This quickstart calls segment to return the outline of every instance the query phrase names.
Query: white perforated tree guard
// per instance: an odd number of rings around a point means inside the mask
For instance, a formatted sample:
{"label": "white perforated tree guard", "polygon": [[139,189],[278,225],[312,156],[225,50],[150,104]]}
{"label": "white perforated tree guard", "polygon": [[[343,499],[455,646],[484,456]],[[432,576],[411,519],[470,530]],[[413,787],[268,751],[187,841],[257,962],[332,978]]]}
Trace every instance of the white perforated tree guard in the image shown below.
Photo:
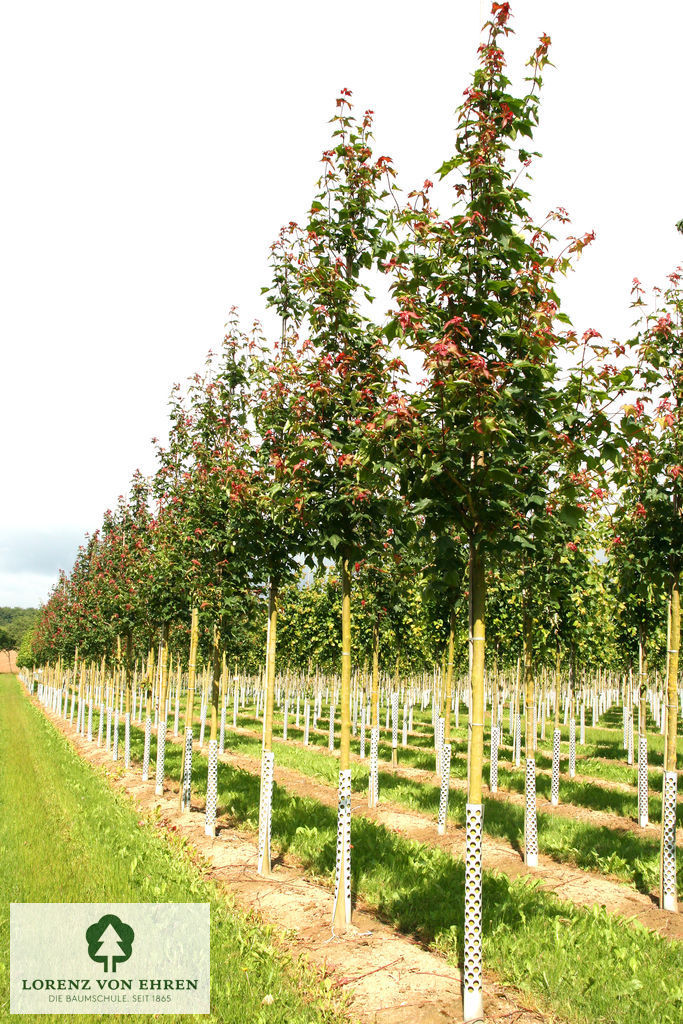
{"label": "white perforated tree guard", "polygon": [[103,735],[105,715],[105,709],[103,704],[100,704],[99,709],[98,735],[97,744],[98,748],[102,746]]}
{"label": "white perforated tree guard", "polygon": [[112,756],[113,761],[118,761],[119,734],[119,712],[117,707],[114,711],[113,733]]}
{"label": "white perforated tree guard", "polygon": [[161,719],[157,731],[157,751],[156,764],[155,793],[159,796],[163,794],[163,789],[165,762],[165,752],[167,725],[166,719]]}
{"label": "white perforated tree guard", "polygon": [[344,922],[348,924],[351,920],[351,769],[340,770],[339,781],[337,837],[335,880],[335,895],[333,913],[333,922],[336,918],[338,905],[342,902],[343,910],[341,916]]}
{"label": "white perforated tree guard", "polygon": [[88,742],[93,742],[93,703],[91,695],[88,705],[88,715],[87,738]]}
{"label": "white perforated tree guard", "polygon": [[274,753],[269,751],[264,751],[262,757],[259,815],[258,862],[257,870],[259,874],[270,873],[271,861],[271,854],[270,850],[271,842],[272,798],[274,766]]}
{"label": "white perforated tree guard", "polygon": [[405,748],[407,747],[408,730],[408,712],[407,705],[404,704],[403,712],[402,731],[402,747]]}
{"label": "white perforated tree guard", "polygon": [[305,703],[304,710],[304,733],[303,742],[305,746],[309,745],[310,714],[310,706],[308,698]]}
{"label": "white perforated tree guard", "polygon": [[465,1022],[483,1019],[482,962],[482,845],[483,805],[467,803],[466,808],[465,896],[464,960],[463,967],[463,1014]]}
{"label": "white perforated tree guard", "polygon": [[580,745],[585,745],[585,705],[583,703],[580,710]]}
{"label": "white perforated tree guard", "polygon": [[111,738],[112,716],[112,711],[111,706],[107,706],[106,721],[106,749],[107,751],[111,749]]}
{"label": "white perforated tree guard", "polygon": [[392,750],[396,750],[398,745],[398,693],[394,692],[391,697],[392,736]]}
{"label": "white perforated tree guard", "polygon": [[379,726],[371,727],[370,754],[369,791],[368,800],[368,806],[373,807],[377,805],[378,801],[378,752]]}
{"label": "white perforated tree guard", "polygon": [[286,741],[288,732],[288,721],[289,703],[289,699],[286,697],[284,701],[283,724],[283,740]]}
{"label": "white perforated tree guard", "polygon": [[145,720],[144,741],[143,755],[142,778],[143,781],[148,781],[149,775],[151,740],[151,716],[147,715]]}
{"label": "white perforated tree guard", "polygon": [[551,804],[556,807],[559,803],[560,756],[561,731],[559,728],[554,730],[553,735],[552,777],[551,782]]}
{"label": "white perforated tree guard", "polygon": [[183,769],[181,783],[182,788],[181,811],[189,811],[191,808],[191,791],[192,769],[193,743],[193,729],[187,726],[185,730],[184,748]]}
{"label": "white perforated tree guard", "polygon": [[498,737],[499,731],[499,726],[493,725],[491,732],[490,774],[490,779],[489,788],[492,793],[496,793],[498,788],[498,763],[499,741]]}
{"label": "white perforated tree guard", "polygon": [[126,769],[130,769],[130,713],[126,711],[124,719],[124,764]]}
{"label": "white perforated tree guard", "polygon": [[437,776],[441,777],[441,767],[445,728],[445,722],[444,718],[439,716],[436,720],[435,729],[435,771]]}
{"label": "white perforated tree guard", "polygon": [[366,715],[365,708],[361,708],[360,736],[359,747],[359,753],[361,761],[365,759],[366,733]]}
{"label": "white perforated tree guard", "polygon": [[576,721],[574,717],[572,717],[569,724],[569,772],[570,778],[574,778],[576,769]]}
{"label": "white perforated tree guard", "polygon": [[442,835],[445,834],[448,808],[448,804],[450,785],[451,750],[451,743],[444,743],[442,753],[440,797],[438,819],[438,834]]}
{"label": "white perforated tree guard", "polygon": [[646,827],[649,822],[648,766],[648,759],[647,736],[640,736],[638,748],[638,814],[640,827]]}
{"label": "white perforated tree guard", "polygon": [[215,837],[217,792],[218,748],[218,742],[210,739],[208,753],[207,788],[206,802],[205,833],[209,837]]}
{"label": "white perforated tree guard", "polygon": [[535,759],[527,757],[525,773],[525,814],[524,827],[525,849],[525,863],[530,867],[538,867],[538,846],[537,829]]}
{"label": "white perforated tree guard", "polygon": [[660,876],[661,902],[662,909],[673,912],[677,912],[676,855],[676,819],[677,797],[677,772],[663,771],[661,866]]}
{"label": "white perforated tree guard", "polygon": [[629,714],[628,725],[628,738],[627,761],[628,765],[633,765],[634,761],[634,745],[633,722],[633,716]]}
{"label": "white perforated tree guard", "polygon": [[238,709],[239,707],[238,690],[236,685],[234,689],[233,704],[233,729],[236,729],[237,725]]}

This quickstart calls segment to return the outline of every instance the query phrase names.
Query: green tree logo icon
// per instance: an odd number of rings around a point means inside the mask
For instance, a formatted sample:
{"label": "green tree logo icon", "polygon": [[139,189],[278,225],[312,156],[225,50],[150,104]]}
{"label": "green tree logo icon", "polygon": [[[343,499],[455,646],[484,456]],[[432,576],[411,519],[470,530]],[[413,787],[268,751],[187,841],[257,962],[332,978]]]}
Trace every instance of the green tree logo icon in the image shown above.
{"label": "green tree logo icon", "polygon": [[133,929],[122,921],[115,915],[106,914],[86,930],[86,940],[88,944],[88,954],[92,960],[103,964],[105,972],[110,971],[115,973],[117,964],[128,960],[132,952],[132,945],[135,937]]}

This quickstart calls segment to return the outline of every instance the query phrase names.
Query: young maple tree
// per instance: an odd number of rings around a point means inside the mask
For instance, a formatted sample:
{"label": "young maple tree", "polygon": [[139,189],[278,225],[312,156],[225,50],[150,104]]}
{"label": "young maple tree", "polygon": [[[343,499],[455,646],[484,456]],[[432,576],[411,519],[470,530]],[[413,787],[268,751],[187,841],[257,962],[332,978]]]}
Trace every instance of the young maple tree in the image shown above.
{"label": "young maple tree", "polygon": [[646,303],[642,287],[636,278],[633,287],[633,307],[638,315],[637,332],[631,343],[638,353],[638,374],[643,394],[648,396],[625,406],[621,432],[630,443],[615,474],[616,481],[630,497],[628,502],[639,522],[638,529],[641,539],[638,550],[640,570],[665,590],[668,597],[668,645],[666,679],[666,731],[662,812],[660,897],[663,908],[676,911],[675,795],[677,787],[678,668],[681,633],[680,593],[681,555],[683,548],[683,282],[683,271],[679,268],[671,274],[665,289],[654,288],[651,304]]}
{"label": "young maple tree", "polygon": [[391,162],[388,157],[374,157],[372,149],[372,112],[367,110],[359,121],[352,115],[349,89],[337,98],[332,147],[323,154],[323,171],[306,226],[291,228],[291,246],[296,256],[282,265],[273,300],[303,339],[296,348],[297,377],[286,404],[291,414],[291,436],[286,450],[279,455],[283,470],[298,487],[298,508],[309,529],[308,557],[338,561],[342,583],[341,736],[339,826],[345,836],[339,855],[334,920],[340,925],[350,921],[350,793],[346,782],[350,775],[351,591],[351,566],[385,538],[388,507],[394,499],[394,476],[386,466],[386,454],[378,424],[380,411],[401,401],[391,376],[400,371],[400,361],[390,361],[386,338],[366,312],[372,297],[368,274],[388,253],[390,247],[386,201],[393,188]]}
{"label": "young maple tree", "polygon": [[501,43],[510,31],[510,4],[494,3],[479,53],[479,65],[459,110],[455,153],[440,167],[440,176],[452,184],[453,206],[446,216],[439,215],[430,198],[432,181],[413,193],[401,219],[404,234],[400,254],[390,265],[398,311],[391,332],[422,357],[425,377],[406,399],[401,431],[396,431],[396,462],[404,490],[437,536],[454,527],[467,538],[469,553],[469,594],[472,644],[469,783],[467,824],[465,1008],[467,1018],[481,1015],[481,837],[484,725],[485,561],[506,551],[522,557],[536,545],[528,520],[534,509],[546,504],[548,468],[566,457],[581,422],[559,381],[559,354],[563,346],[561,327],[568,320],[560,311],[554,282],[592,237],[570,238],[560,253],[552,253],[551,222],[567,220],[563,210],[552,213],[544,225],[535,224],[529,211],[529,195],[519,182],[533,155],[524,147],[538,122],[539,96],[550,40],[544,35],[529,60],[528,90],[522,97],[511,94]]}

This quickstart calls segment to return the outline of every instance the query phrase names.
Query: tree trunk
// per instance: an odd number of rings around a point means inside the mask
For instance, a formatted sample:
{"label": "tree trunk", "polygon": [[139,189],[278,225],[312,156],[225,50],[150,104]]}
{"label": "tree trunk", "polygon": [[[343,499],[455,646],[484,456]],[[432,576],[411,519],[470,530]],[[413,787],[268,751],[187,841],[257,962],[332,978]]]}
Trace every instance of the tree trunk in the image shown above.
{"label": "tree trunk", "polygon": [[525,840],[525,864],[535,868],[538,864],[538,851],[536,805],[535,748],[536,731],[534,722],[535,692],[533,669],[533,623],[531,614],[525,601],[523,616],[523,636],[524,656],[523,661],[526,704],[525,725],[525,822],[524,830]]}
{"label": "tree trunk", "polygon": [[166,713],[166,705],[168,682],[168,637],[169,629],[168,624],[163,624],[162,631],[160,662],[160,681],[158,697],[157,734],[156,785],[156,795],[162,795],[163,789],[165,752],[165,745],[167,728]]}
{"label": "tree trunk", "polygon": [[268,623],[266,653],[266,685],[260,795],[259,816],[259,833],[258,872],[266,877],[271,874],[271,853],[270,846],[271,832],[274,755],[272,749],[277,631],[278,593],[278,582],[271,578],[269,588]]}
{"label": "tree trunk", "polygon": [[663,909],[677,912],[676,857],[677,764],[678,667],[681,630],[679,573],[677,568],[673,573],[670,591],[669,631],[669,642],[667,666],[666,709],[666,732],[663,785],[660,866],[660,902]]}
{"label": "tree trunk", "polygon": [[220,646],[220,632],[217,625],[214,625],[212,655],[211,706],[211,724],[207,766],[207,790],[205,816],[205,834],[211,838],[215,837],[217,794],[218,752],[218,742],[217,738],[218,722],[219,688],[222,668]]}
{"label": "tree trunk", "polygon": [[677,722],[678,700],[678,671],[681,628],[679,576],[677,571],[671,584],[670,605],[670,642],[668,654],[667,669],[666,761],[665,766],[667,771],[674,773],[677,769]]}
{"label": "tree trunk", "polygon": [[372,668],[371,711],[371,729],[370,744],[371,750],[368,795],[368,807],[375,807],[378,802],[378,752],[379,730],[379,689],[378,685],[379,671],[379,620],[375,617],[373,628]]}
{"label": "tree trunk", "polygon": [[333,916],[333,928],[342,928],[351,923],[351,844],[350,840],[351,810],[350,731],[351,637],[351,577],[348,556],[344,555],[341,566],[342,592],[342,654],[341,677],[341,726],[337,840],[337,854],[335,888],[335,900]]}
{"label": "tree trunk", "polygon": [[132,636],[129,629],[126,634],[125,647],[125,660],[124,664],[125,678],[125,707],[124,730],[124,762],[126,770],[130,768],[130,739],[132,696],[133,661],[132,648]]}
{"label": "tree trunk", "polygon": [[639,712],[638,735],[638,815],[640,827],[646,827],[649,822],[648,763],[646,726],[647,706],[647,668],[646,647],[644,629],[641,623],[639,630]]}
{"label": "tree trunk", "polygon": [[371,695],[372,715],[372,726],[379,729],[379,692],[378,688],[379,666],[379,625],[376,619],[373,628],[372,674],[372,691]]}
{"label": "tree trunk", "polygon": [[196,674],[196,663],[198,643],[198,608],[194,606],[192,610],[188,675],[188,686],[185,723],[185,734],[184,755],[181,767],[179,805],[181,810],[189,811],[191,807],[193,720]]}
{"label": "tree trunk", "polygon": [[449,625],[449,633],[447,653],[447,665],[445,691],[443,706],[444,728],[444,743],[450,744],[451,732],[451,712],[452,688],[454,661],[454,645],[456,621],[455,607],[453,605],[450,610]]}
{"label": "tree trunk", "polygon": [[464,1020],[483,1019],[482,956],[482,827],[483,823],[482,782],[484,735],[483,713],[484,709],[485,625],[485,566],[483,553],[479,550],[476,538],[471,538],[469,572],[471,639],[471,697],[469,722],[470,734],[470,756],[466,818],[465,887],[465,913],[463,991]]}

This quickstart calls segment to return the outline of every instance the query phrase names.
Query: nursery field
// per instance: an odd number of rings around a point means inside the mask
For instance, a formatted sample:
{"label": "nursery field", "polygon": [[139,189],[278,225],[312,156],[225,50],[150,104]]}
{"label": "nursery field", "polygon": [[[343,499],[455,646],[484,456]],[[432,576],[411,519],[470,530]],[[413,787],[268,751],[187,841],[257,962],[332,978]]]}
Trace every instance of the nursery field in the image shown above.
{"label": "nursery field", "polygon": [[[99,767],[99,778],[85,767],[11,677],[3,677],[3,700],[12,720],[38,736],[30,762],[43,750],[46,758],[59,751],[60,774],[68,768],[80,780],[69,795],[100,793],[108,780],[118,794],[105,797],[119,807],[116,836],[93,837],[103,812],[90,809],[84,821],[70,808],[79,830],[77,839],[99,864],[97,887],[83,887],[82,872],[93,878],[87,860],[81,860],[66,890],[119,899],[176,898],[171,882],[182,869],[194,879],[198,899],[206,899],[206,877],[224,880],[223,894],[245,910],[267,907],[269,926],[279,921],[283,934],[299,934],[295,949],[307,948],[301,934],[317,935],[324,957],[309,943],[308,959],[329,982],[320,991],[346,996],[335,1010],[353,1020],[383,1019],[381,1012],[400,1014],[410,1005],[411,1020],[430,1020],[435,1006],[454,1020],[461,1018],[459,980],[463,946],[461,904],[464,881],[464,787],[467,711],[463,704],[453,734],[452,789],[445,835],[436,833],[440,788],[435,782],[435,754],[428,715],[418,711],[392,768],[392,730],[381,730],[378,803],[368,808],[368,761],[361,757],[358,730],[352,740],[352,795],[353,901],[361,916],[352,933],[335,939],[328,920],[335,868],[338,744],[329,751],[329,716],[320,716],[305,745],[301,720],[297,727],[295,705],[287,708],[287,736],[284,740],[285,697],[274,709],[273,747],[277,764],[272,802],[273,874],[260,882],[256,900],[262,718],[247,694],[234,719],[223,715],[223,751],[218,757],[215,838],[205,834],[209,731],[193,744],[191,805],[183,811],[177,806],[184,738],[173,734],[171,713],[165,747],[163,796],[156,796],[154,779],[140,780],[145,760],[157,761],[156,731],[150,724],[147,756],[142,700],[130,726],[129,770],[125,770],[123,740],[115,752],[115,728],[99,730],[100,708],[88,715],[66,700],[60,716],[49,709],[47,716],[74,744],[76,752]],[[514,751],[501,742],[498,795],[486,794],[483,927],[488,1019],[630,1022],[651,1018],[675,1024],[683,1009],[683,924],[680,916],[657,909],[657,828],[638,829],[634,768],[627,766],[616,713],[610,710],[577,746],[575,779],[562,781],[560,807],[539,800],[539,866],[531,870],[523,864],[523,817],[517,797],[523,773],[514,766]],[[386,931],[435,958],[425,973],[453,972],[450,992],[429,992],[423,979],[411,994],[396,984],[396,963],[407,954],[388,955]],[[662,737],[650,734],[650,808],[655,811]],[[318,887],[314,916],[304,913],[298,884],[305,881]],[[30,882],[31,899],[41,899],[56,880],[52,869],[44,881]],[[543,793],[548,743],[538,741],[539,793]],[[372,960],[373,934],[383,927],[380,960]],[[305,1013],[335,1013],[334,1000],[317,1010],[307,1003]],[[260,1011],[264,1020],[278,1019],[275,1003]],[[292,979],[284,968],[278,976],[277,992]],[[200,696],[194,705],[198,723],[206,720]],[[150,869],[163,855],[173,871]],[[59,821],[70,831],[68,802]],[[113,843],[119,854],[108,867],[107,854]],[[221,932],[218,937],[225,949],[234,940]],[[213,980],[220,990],[223,969],[217,968]],[[35,826],[24,820],[18,837]],[[369,973],[360,992],[354,982]],[[233,860],[224,852],[239,843]],[[40,797],[46,812],[52,794]],[[138,811],[120,795],[128,792]],[[280,896],[270,902],[263,888]]]}
{"label": "nursery field", "polygon": [[[357,110],[349,87],[337,94],[314,195],[297,220],[287,216],[268,251],[269,280],[261,289],[263,316],[244,328],[235,305],[202,370],[173,386],[149,474],[138,470],[83,540],[20,641],[17,672],[1,684],[6,886],[30,900],[64,882],[64,895],[156,900],[207,899],[214,908],[213,1015],[220,1020],[346,1019],[367,1024],[436,1024],[499,1021],[509,1024],[681,1024],[683,1017],[682,839],[681,574],[683,570],[683,267],[674,267],[659,285],[631,281],[626,330],[580,324],[560,305],[563,283],[597,233],[574,228],[563,205],[548,209],[531,193],[543,80],[553,67],[546,32],[513,74],[505,68],[512,6],[493,1],[441,166],[405,187],[391,157],[375,150],[373,109]],[[606,323],[626,324],[622,311],[604,308]]]}

